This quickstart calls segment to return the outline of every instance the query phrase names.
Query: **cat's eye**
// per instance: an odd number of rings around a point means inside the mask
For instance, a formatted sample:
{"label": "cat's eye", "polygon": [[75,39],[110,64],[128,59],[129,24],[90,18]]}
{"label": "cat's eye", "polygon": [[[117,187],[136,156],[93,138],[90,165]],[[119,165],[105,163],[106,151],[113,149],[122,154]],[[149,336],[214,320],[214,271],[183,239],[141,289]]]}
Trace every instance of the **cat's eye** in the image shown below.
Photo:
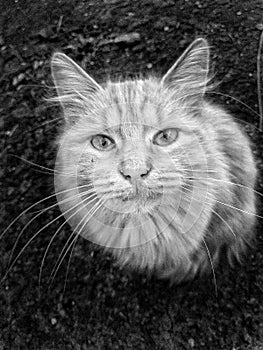
{"label": "cat's eye", "polygon": [[115,144],[114,140],[109,137],[105,135],[96,135],[92,137],[91,142],[92,146],[96,149],[102,151],[108,151],[114,148]]}
{"label": "cat's eye", "polygon": [[153,143],[160,146],[167,146],[171,144],[177,139],[178,135],[178,130],[174,128],[170,128],[163,130],[156,133],[153,139]]}

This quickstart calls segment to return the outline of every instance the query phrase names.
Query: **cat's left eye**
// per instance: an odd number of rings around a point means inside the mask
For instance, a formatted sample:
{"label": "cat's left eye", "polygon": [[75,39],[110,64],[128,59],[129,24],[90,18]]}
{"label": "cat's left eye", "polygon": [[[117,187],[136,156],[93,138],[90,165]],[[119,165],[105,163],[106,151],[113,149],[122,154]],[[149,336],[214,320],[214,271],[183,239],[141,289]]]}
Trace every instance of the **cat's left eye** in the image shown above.
{"label": "cat's left eye", "polygon": [[167,146],[171,144],[177,139],[178,135],[178,130],[174,128],[170,128],[168,129],[167,129],[160,131],[154,135],[153,142],[155,144],[161,146]]}
{"label": "cat's left eye", "polygon": [[109,137],[105,135],[96,135],[92,137],[91,142],[92,146],[96,149],[102,151],[108,151],[112,149],[115,145],[115,144],[114,140]]}

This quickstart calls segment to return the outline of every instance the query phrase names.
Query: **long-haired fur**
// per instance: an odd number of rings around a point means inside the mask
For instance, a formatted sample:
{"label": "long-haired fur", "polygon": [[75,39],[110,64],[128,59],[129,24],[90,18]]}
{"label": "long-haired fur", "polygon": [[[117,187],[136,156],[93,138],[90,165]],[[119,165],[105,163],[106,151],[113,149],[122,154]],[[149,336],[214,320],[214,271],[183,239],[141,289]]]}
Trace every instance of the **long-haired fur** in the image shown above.
{"label": "long-haired fur", "polygon": [[[193,278],[196,274],[207,271],[217,264],[223,252],[231,264],[234,259],[240,259],[253,236],[253,227],[255,220],[255,206],[254,189],[256,169],[249,142],[230,114],[205,99],[205,92],[211,88],[209,73],[209,48],[205,39],[196,39],[161,80],[154,77],[116,82],[107,81],[103,86],[97,83],[66,55],[57,52],[52,59],[52,74],[59,95],[52,100],[62,104],[66,127],[58,139],[57,174],[55,179],[58,201],[62,211],[75,232],[112,252],[119,264],[154,273],[160,277],[169,278],[172,282]],[[173,142],[164,146],[157,145],[154,141],[162,130],[171,130],[176,136]],[[102,135],[112,145],[107,151],[94,147],[93,139]],[[141,174],[145,174],[147,168],[149,173],[143,180]],[[131,177],[139,172],[139,180]],[[128,171],[128,175],[123,176],[124,171]]]}

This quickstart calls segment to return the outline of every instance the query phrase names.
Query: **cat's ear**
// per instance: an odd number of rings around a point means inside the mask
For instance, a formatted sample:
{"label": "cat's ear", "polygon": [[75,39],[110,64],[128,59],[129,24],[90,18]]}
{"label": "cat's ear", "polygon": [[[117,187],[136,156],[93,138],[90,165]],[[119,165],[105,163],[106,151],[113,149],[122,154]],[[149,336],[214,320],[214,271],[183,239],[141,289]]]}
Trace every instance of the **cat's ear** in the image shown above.
{"label": "cat's ear", "polygon": [[77,64],[70,58],[66,55],[58,52],[53,54],[51,61],[51,67],[52,75],[54,82],[58,95],[57,99],[61,104],[65,112],[69,109],[75,108],[79,109],[89,102],[89,100],[92,100],[92,96],[97,92],[103,88],[92,78]]}
{"label": "cat's ear", "polygon": [[169,88],[175,88],[178,92],[181,91],[189,96],[193,95],[203,94],[205,90],[208,81],[209,63],[209,48],[208,44],[206,40],[202,38],[198,38],[187,48],[175,63],[168,71],[162,79],[161,81],[163,85]]}
{"label": "cat's ear", "polygon": [[58,93],[61,96],[74,93],[74,91],[81,92],[85,89],[85,92],[93,93],[101,88],[99,84],[92,78],[77,64],[70,58],[66,55],[58,52],[53,54],[51,61],[51,67],[53,79]]}

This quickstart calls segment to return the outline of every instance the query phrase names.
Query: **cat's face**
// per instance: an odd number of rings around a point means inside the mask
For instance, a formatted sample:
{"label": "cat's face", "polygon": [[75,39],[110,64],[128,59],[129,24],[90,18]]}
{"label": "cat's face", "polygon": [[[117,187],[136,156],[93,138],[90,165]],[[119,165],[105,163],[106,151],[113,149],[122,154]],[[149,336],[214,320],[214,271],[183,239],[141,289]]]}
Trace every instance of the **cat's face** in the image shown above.
{"label": "cat's face", "polygon": [[[191,177],[192,171],[205,171],[207,164],[206,152],[201,141],[202,135],[200,128],[200,108],[207,77],[208,53],[205,42],[200,40],[195,42],[175,64],[162,80],[153,79],[129,81],[113,83],[109,81],[101,87],[69,58],[62,54],[56,54],[53,59],[53,75],[66,120],[65,132],[60,137],[60,159],[64,173],[74,174],[75,187],[80,189],[82,201],[91,213],[93,210],[93,203],[97,204],[97,218],[105,224],[114,224],[112,217],[122,217],[117,225],[123,225],[122,220],[124,216],[142,218],[160,211],[171,220],[187,212],[191,199],[192,186]],[[66,179],[62,177],[58,180],[66,183],[74,180]],[[61,189],[68,188],[67,184]]]}
{"label": "cat's face", "polygon": [[[137,91],[138,82],[118,83],[118,94],[116,95],[115,86],[107,86],[108,101],[103,101],[108,106],[98,115],[103,115],[95,130],[90,131],[89,123],[84,119],[77,124],[69,133],[71,138],[68,142],[73,144],[78,148],[77,152],[79,159],[77,166],[77,170],[80,185],[91,182],[99,198],[103,198],[106,206],[121,213],[126,212],[146,212],[151,211],[163,200],[175,195],[185,183],[183,176],[194,164],[200,157],[199,164],[203,165],[204,161],[198,140],[195,134],[195,129],[191,114],[188,110],[188,122],[186,123],[186,112],[178,104],[178,112],[181,116],[181,122],[175,115],[173,122],[169,117],[168,110],[163,106],[161,92],[158,90],[159,100],[153,101],[151,97],[146,98],[150,86],[142,86],[139,95]],[[129,89],[134,90],[134,101],[123,102]],[[159,89],[151,83],[152,89]],[[77,130],[83,136],[77,136],[76,131]],[[196,159],[191,160],[194,151]],[[182,119],[187,125],[183,125]]]}

